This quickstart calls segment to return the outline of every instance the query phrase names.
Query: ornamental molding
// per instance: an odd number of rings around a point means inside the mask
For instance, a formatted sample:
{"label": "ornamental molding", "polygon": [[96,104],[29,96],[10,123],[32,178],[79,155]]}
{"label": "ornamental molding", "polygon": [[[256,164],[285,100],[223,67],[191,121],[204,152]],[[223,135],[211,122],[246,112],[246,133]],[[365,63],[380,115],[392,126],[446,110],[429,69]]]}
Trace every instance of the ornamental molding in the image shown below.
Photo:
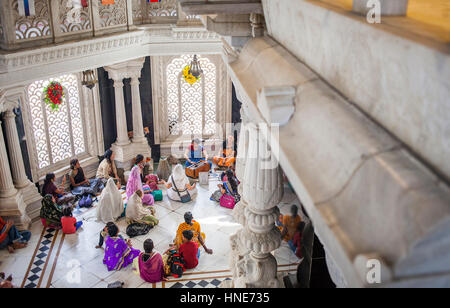
{"label": "ornamental molding", "polygon": [[[212,43],[221,43],[220,37],[216,34],[200,28],[178,28],[172,25],[164,26],[155,26],[139,27],[137,30],[105,37],[94,38],[75,42],[70,42],[59,45],[48,46],[0,55],[0,74],[9,73],[38,66],[59,63],[66,61],[102,54],[108,54],[116,51],[137,50],[141,49],[144,57],[148,52],[145,45],[179,43],[180,41],[201,43],[205,42]],[[111,60],[105,57],[105,63],[98,63],[97,67],[114,64],[106,62]],[[115,63],[124,61],[129,59],[116,59]]]}
{"label": "ornamental molding", "polygon": [[22,86],[18,86],[20,87],[16,87],[0,91],[0,113],[8,111],[16,108],[19,107],[20,100],[23,96],[25,92],[24,91],[24,87]]}

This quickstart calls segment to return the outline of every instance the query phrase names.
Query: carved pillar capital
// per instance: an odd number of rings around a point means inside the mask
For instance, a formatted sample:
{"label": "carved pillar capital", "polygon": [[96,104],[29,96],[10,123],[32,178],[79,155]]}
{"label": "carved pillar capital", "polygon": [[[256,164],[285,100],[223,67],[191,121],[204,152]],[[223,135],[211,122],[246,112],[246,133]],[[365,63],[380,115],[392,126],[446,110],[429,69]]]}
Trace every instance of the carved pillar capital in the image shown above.
{"label": "carved pillar capital", "polygon": [[115,88],[119,88],[123,89],[124,86],[123,79],[116,79],[112,80],[114,81],[113,87]]}

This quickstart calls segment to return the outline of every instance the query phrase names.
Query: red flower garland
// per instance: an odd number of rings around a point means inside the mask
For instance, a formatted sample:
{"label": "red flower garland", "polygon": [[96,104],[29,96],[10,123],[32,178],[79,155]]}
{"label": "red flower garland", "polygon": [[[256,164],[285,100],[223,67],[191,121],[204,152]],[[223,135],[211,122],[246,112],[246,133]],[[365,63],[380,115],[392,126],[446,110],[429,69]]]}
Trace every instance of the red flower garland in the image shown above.
{"label": "red flower garland", "polygon": [[62,85],[58,82],[54,81],[51,81],[48,86],[44,88],[44,101],[51,106],[51,107],[53,111],[57,111],[62,103],[63,102],[64,92]]}

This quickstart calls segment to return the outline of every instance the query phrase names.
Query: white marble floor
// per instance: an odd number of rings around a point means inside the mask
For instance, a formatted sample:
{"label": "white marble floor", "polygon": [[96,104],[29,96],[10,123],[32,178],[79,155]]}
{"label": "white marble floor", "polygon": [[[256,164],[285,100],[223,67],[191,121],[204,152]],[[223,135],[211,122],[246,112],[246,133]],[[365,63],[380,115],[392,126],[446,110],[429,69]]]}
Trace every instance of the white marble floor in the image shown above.
{"label": "white marble floor", "polygon": [[[156,216],[161,222],[146,235],[132,239],[133,247],[142,250],[144,241],[148,238],[153,239],[157,251],[164,252],[173,239],[178,225],[183,222],[183,214],[187,211],[191,211],[194,217],[200,224],[206,235],[206,245],[214,251],[213,255],[208,255],[202,250],[199,264],[196,269],[187,271],[188,275],[183,276],[184,281],[190,279],[198,282],[200,278],[223,277],[230,275],[228,261],[229,247],[229,236],[242,227],[235,222],[231,214],[231,210],[220,207],[217,203],[209,200],[211,193],[216,189],[218,181],[212,177],[208,186],[198,186],[199,194],[193,202],[186,204],[169,201],[164,191],[164,200],[155,204]],[[104,249],[94,249],[98,241],[99,233],[105,225],[95,221],[95,209],[91,209],[76,218],[84,221],[83,227],[74,235],[66,235],[58,256],[58,244],[56,244],[44,275],[47,280],[53,268],[53,274],[49,286],[57,288],[77,288],[81,287],[90,288],[104,288],[109,283],[119,280],[125,282],[125,287],[132,288],[139,287],[150,288],[156,286],[146,283],[133,273],[130,266],[118,272],[108,272],[102,262]],[[40,222],[35,222],[31,229],[33,235],[28,247],[11,254],[4,250],[0,251],[0,271],[13,275],[13,281],[16,286],[20,286],[27,272],[29,265],[42,231],[42,226]],[[295,270],[296,266],[292,264],[300,262],[284,242],[274,253],[279,265],[283,265],[282,270]],[[287,214],[291,204],[300,204],[293,192],[286,188],[284,199],[279,208],[283,214]],[[125,238],[126,223],[124,218],[116,222]],[[175,282],[168,282],[164,287],[170,287]],[[48,283],[44,281],[40,287],[45,287]],[[209,274],[201,274],[210,271],[216,272]],[[57,254],[57,262],[54,261]]]}

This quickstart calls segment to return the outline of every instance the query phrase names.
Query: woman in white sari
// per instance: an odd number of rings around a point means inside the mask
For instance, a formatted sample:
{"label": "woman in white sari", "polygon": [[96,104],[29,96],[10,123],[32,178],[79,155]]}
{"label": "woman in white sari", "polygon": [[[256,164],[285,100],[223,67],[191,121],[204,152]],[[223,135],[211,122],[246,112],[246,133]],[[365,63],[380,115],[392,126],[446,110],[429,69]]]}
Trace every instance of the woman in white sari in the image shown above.
{"label": "woman in white sari", "polygon": [[185,173],[183,166],[179,164],[174,167],[172,174],[169,178],[167,182],[164,182],[165,187],[166,186],[169,199],[176,201],[181,201],[180,196],[185,196],[188,192],[193,200],[197,193],[196,184],[191,185],[189,180]]}
{"label": "woman in white sari", "polygon": [[113,178],[110,178],[108,181],[106,186],[99,198],[99,202],[97,206],[97,220],[104,222],[104,223],[113,222],[119,218],[122,214],[124,210],[124,202],[122,196],[115,183]]}
{"label": "woman in white sari", "polygon": [[142,223],[151,225],[156,226],[160,221],[154,216],[155,212],[153,207],[144,207],[142,200],[142,196],[143,194],[141,190],[139,190],[134,193],[128,199],[126,211],[126,220],[128,224],[135,223]]}

